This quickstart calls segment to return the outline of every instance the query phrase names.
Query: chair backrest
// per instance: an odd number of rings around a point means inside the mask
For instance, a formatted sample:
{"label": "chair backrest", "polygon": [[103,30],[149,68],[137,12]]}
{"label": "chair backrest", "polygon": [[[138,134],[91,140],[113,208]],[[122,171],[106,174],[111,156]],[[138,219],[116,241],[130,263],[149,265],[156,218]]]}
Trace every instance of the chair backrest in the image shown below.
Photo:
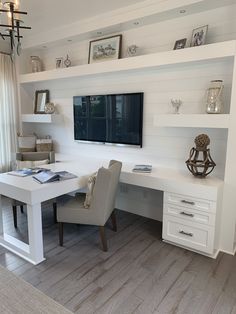
{"label": "chair backrest", "polygon": [[108,169],[101,167],[98,172],[91,202],[90,210],[94,210],[95,214],[98,218],[98,224],[103,225],[105,224],[114,209],[117,190],[121,171],[122,163],[118,161],[112,160],[109,165]]}
{"label": "chair backrest", "polygon": [[50,164],[55,162],[55,152],[53,151],[49,151],[51,152],[20,152],[16,153],[16,160],[23,161],[37,161],[44,160],[48,159]]}

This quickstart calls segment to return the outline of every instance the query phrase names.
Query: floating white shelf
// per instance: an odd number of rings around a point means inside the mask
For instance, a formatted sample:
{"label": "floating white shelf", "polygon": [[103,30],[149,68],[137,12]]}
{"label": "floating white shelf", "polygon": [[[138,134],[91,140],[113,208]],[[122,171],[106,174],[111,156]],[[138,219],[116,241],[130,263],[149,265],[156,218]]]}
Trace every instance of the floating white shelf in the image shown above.
{"label": "floating white shelf", "polygon": [[198,128],[223,128],[227,129],[229,127],[229,123],[230,115],[228,114],[162,114],[154,116],[154,126],[159,127],[182,127],[191,128],[189,127]]}
{"label": "floating white shelf", "polygon": [[60,121],[61,119],[61,115],[57,114],[22,114],[21,116],[21,120],[22,122],[35,123],[56,123]]}
{"label": "floating white shelf", "polygon": [[20,75],[20,84],[32,83],[77,77],[82,77],[98,75],[108,73],[115,73],[129,71],[148,69],[164,66],[209,60],[232,57],[235,55],[236,47],[236,40],[221,42],[202,46],[170,51],[163,52],[116,60],[92,64],[88,64],[61,69],[57,69],[35,73],[25,74]]}

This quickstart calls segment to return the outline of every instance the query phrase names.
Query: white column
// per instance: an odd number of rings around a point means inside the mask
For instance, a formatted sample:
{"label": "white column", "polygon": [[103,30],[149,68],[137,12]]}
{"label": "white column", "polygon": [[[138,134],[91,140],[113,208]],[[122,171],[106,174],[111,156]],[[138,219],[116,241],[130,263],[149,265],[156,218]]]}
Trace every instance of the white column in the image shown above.
{"label": "white column", "polygon": [[236,128],[236,72],[236,56],[235,54],[233,72],[232,89],[230,111],[230,121],[228,133],[226,166],[225,167],[225,175],[224,182],[225,180],[223,199],[222,207],[221,232],[221,240],[220,242],[221,246],[221,250],[230,253],[234,253],[235,230],[236,218],[236,164],[235,160],[236,152],[235,140]]}
{"label": "white column", "polygon": [[29,205],[27,203],[27,213],[28,223],[29,245],[29,253],[30,257],[35,264],[37,264],[45,260],[44,256],[43,247],[42,225],[42,221],[41,204]]}

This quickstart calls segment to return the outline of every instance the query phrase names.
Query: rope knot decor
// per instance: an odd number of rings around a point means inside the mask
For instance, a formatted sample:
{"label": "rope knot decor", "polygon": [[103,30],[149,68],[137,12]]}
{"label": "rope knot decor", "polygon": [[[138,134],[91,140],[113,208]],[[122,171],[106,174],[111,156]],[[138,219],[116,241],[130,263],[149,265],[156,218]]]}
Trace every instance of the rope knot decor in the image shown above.
{"label": "rope knot decor", "polygon": [[210,138],[205,134],[201,134],[196,137],[194,141],[196,146],[196,148],[193,147],[190,151],[189,158],[186,162],[187,167],[192,174],[197,177],[202,178],[206,177],[206,176],[212,172],[216,165],[212,158],[210,154],[210,149],[206,147],[210,144]]}

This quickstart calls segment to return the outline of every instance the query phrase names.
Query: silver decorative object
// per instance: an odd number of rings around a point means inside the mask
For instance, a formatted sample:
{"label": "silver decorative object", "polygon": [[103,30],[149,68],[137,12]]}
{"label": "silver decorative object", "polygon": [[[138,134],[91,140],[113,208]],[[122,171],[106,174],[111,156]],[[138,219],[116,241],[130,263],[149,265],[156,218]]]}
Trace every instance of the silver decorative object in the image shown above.
{"label": "silver decorative object", "polygon": [[217,114],[221,113],[223,104],[222,99],[224,85],[222,80],[214,80],[210,82],[212,83],[211,84],[207,91],[206,110],[207,113],[212,114]]}
{"label": "silver decorative object", "polygon": [[179,99],[171,99],[171,103],[174,108],[174,112],[175,114],[179,114],[179,109],[183,102]]}
{"label": "silver decorative object", "polygon": [[127,56],[132,57],[132,56],[136,56],[137,55],[137,51],[139,47],[134,44],[135,45],[132,45],[128,46],[127,51]]}
{"label": "silver decorative object", "polygon": [[68,54],[64,62],[64,64],[66,67],[70,67],[71,65],[71,59],[70,61]]}
{"label": "silver decorative object", "polygon": [[55,111],[55,107],[54,103],[50,102],[48,103],[46,103],[44,109],[45,113],[48,114],[53,114]]}

